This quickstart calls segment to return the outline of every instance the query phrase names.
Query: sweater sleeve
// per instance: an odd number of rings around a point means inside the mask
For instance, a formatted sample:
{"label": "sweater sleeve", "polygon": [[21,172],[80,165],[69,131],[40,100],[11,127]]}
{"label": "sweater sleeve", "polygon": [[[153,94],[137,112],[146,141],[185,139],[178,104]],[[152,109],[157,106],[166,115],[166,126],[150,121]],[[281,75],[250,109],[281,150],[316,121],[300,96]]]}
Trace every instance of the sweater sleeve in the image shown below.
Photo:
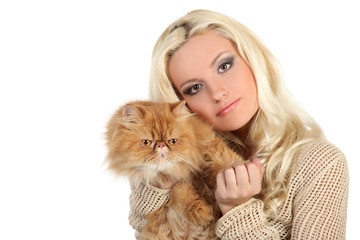
{"label": "sweater sleeve", "polygon": [[166,203],[169,199],[171,190],[163,190],[147,184],[136,185],[130,182],[131,189],[130,202],[129,224],[138,232],[145,226],[146,222],[145,216],[157,210]]}
{"label": "sweater sleeve", "polygon": [[224,240],[253,239],[280,239],[278,231],[273,227],[267,225],[267,220],[265,215],[263,211],[263,201],[253,198],[248,201],[234,208],[228,212],[221,218],[219,220],[216,227],[216,232],[217,236]]}
{"label": "sweater sleeve", "polygon": [[312,155],[307,157],[307,165],[312,169],[318,169],[315,171],[306,171],[309,173],[303,175],[303,186],[295,198],[293,211],[294,215],[292,226],[292,239],[345,239],[349,179],[347,163],[344,155],[334,146],[327,144],[318,147],[318,150],[313,152]]}

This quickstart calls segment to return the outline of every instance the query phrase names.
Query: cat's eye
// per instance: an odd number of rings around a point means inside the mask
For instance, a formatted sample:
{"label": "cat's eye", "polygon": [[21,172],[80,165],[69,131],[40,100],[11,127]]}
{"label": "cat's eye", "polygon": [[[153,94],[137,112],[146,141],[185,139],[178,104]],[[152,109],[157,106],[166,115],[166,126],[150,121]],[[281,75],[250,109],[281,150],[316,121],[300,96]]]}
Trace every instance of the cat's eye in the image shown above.
{"label": "cat's eye", "polygon": [[172,139],[168,140],[168,143],[171,145],[175,145],[179,142],[178,141],[177,139]]}
{"label": "cat's eye", "polygon": [[150,140],[144,139],[146,140],[141,140],[142,145],[145,147],[147,147],[151,145],[152,143],[152,141]]}

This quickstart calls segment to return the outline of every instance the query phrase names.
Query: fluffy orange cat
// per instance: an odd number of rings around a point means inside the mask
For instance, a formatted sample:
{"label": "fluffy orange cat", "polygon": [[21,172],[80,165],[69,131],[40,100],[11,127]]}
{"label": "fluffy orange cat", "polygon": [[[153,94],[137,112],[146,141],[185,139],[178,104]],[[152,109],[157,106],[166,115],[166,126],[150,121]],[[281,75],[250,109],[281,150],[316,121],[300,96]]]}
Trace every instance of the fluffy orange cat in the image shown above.
{"label": "fluffy orange cat", "polygon": [[107,127],[107,138],[108,152],[107,161],[109,168],[119,175],[128,176],[131,182],[135,184],[143,183],[157,185],[169,180],[178,182],[173,186],[169,202],[155,212],[146,216],[147,223],[140,233],[141,239],[195,239],[202,240],[217,239],[215,232],[215,224],[221,215],[214,196],[216,185],[216,175],[220,170],[234,165],[235,161],[243,161],[241,157],[227,147],[224,141],[215,134],[211,126],[189,112],[184,102],[171,104],[165,103],[155,103],[147,101],[137,101],[126,104],[119,109],[110,120]]}

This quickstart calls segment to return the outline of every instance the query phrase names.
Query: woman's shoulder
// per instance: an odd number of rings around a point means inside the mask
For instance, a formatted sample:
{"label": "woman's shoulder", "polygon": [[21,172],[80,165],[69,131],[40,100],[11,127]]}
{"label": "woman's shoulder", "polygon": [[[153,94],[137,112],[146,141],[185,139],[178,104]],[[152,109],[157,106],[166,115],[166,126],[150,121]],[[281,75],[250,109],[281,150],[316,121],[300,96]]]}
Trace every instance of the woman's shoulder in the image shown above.
{"label": "woman's shoulder", "polygon": [[[303,161],[310,161],[314,163],[328,163],[332,161],[340,158],[344,158],[344,154],[342,152],[338,147],[331,143],[330,143],[327,139],[323,138],[322,139],[314,140],[300,147],[298,157],[298,161],[302,162]],[[322,161],[315,161],[315,162],[312,160],[324,160]]]}
{"label": "woman's shoulder", "polygon": [[326,139],[319,139],[310,142],[304,145],[300,148],[294,164],[294,174],[300,176],[304,182],[313,179],[320,174],[330,168],[335,166],[344,168],[344,171],[347,171],[347,166],[346,159],[342,151],[338,147],[331,143]]}

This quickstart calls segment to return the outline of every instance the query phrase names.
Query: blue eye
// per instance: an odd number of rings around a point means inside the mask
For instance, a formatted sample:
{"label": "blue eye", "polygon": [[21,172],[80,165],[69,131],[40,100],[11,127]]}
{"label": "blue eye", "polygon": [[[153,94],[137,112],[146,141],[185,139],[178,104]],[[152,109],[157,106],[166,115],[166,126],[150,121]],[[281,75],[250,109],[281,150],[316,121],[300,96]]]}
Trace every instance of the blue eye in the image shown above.
{"label": "blue eye", "polygon": [[200,91],[203,86],[202,84],[197,84],[199,83],[195,84],[192,85],[188,88],[183,91],[183,94],[186,95],[193,95]]}
{"label": "blue eye", "polygon": [[234,58],[232,57],[228,59],[227,59],[222,63],[219,65],[218,69],[218,73],[223,73],[230,69],[232,67],[234,60]]}

